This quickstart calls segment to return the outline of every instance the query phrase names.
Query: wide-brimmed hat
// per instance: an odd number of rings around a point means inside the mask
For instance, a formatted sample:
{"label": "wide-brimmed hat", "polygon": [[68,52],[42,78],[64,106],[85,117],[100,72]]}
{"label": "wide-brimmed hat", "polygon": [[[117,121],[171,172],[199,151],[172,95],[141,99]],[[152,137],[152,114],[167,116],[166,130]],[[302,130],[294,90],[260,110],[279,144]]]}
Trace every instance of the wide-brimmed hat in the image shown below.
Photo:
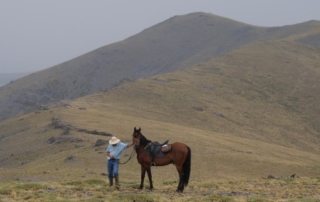
{"label": "wide-brimmed hat", "polygon": [[116,136],[111,136],[113,137],[109,140],[109,144],[113,145],[119,143],[120,142],[120,138],[119,140]]}

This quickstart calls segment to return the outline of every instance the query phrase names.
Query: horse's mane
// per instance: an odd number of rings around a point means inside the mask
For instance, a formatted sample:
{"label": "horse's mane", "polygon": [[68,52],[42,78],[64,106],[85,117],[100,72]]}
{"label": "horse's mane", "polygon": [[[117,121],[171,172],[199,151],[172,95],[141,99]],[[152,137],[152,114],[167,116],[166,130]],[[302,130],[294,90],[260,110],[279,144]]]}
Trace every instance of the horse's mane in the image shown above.
{"label": "horse's mane", "polygon": [[140,131],[140,143],[142,146],[146,146],[147,144],[151,142],[152,141],[148,140]]}

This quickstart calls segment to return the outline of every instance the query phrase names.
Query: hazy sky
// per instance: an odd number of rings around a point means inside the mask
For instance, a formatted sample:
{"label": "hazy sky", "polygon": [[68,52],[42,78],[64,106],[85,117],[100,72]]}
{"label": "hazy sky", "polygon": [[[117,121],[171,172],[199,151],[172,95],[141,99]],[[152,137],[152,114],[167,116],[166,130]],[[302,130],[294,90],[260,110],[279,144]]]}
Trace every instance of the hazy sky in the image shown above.
{"label": "hazy sky", "polygon": [[276,26],[301,22],[313,19],[320,20],[320,0],[156,0],[33,0],[0,0],[0,73],[9,72],[30,72],[50,67],[110,43],[124,39],[172,16],[201,11],[215,14],[251,24],[263,26]]}

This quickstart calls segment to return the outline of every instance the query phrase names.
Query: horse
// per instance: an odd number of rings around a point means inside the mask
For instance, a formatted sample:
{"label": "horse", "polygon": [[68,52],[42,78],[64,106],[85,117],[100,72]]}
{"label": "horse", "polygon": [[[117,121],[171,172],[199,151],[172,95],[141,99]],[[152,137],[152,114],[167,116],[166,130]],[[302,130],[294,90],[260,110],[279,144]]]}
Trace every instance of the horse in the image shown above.
{"label": "horse", "polygon": [[183,143],[177,142],[170,144],[171,150],[167,152],[161,157],[152,157],[150,153],[146,148],[149,145],[153,143],[153,142],[147,139],[141,132],[141,128],[137,129],[135,126],[133,133],[133,142],[135,145],[135,150],[137,154],[137,160],[141,167],[141,181],[139,189],[143,189],[144,183],[145,173],[147,172],[151,191],[153,188],[153,184],[152,179],[151,166],[163,166],[171,164],[175,165],[179,175],[179,181],[178,186],[176,191],[182,193],[184,189],[188,184],[190,175],[191,167],[191,151],[190,147]]}

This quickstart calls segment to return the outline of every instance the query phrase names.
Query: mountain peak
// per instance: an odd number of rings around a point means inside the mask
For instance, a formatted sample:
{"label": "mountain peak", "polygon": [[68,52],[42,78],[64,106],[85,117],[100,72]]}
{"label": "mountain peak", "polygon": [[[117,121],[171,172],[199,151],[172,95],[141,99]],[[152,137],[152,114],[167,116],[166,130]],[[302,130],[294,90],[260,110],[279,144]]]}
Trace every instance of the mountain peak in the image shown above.
{"label": "mountain peak", "polygon": [[[22,112],[32,111],[40,106],[66,99],[71,99],[101,91],[108,90],[128,80],[134,80],[162,73],[171,72],[180,69],[188,68],[196,64],[205,62],[214,57],[222,55],[244,45],[263,39],[274,39],[283,38],[298,33],[304,33],[309,28],[314,26],[294,26],[270,29],[253,26],[223,17],[208,13],[200,12],[196,12],[183,15],[178,15],[145,30],[120,42],[105,46],[86,54],[61,64],[18,80],[0,88],[0,120]],[[318,21],[311,21],[311,23],[318,23]]]}
{"label": "mountain peak", "polygon": [[201,20],[209,22],[222,23],[230,23],[242,25],[248,25],[248,24],[231,19],[217,15],[211,13],[201,12],[192,12],[194,13],[190,13],[181,15],[177,15],[169,19],[186,20],[186,21],[193,20],[201,21]]}
{"label": "mountain peak", "polygon": [[318,20],[310,20],[308,21],[307,22],[307,23],[314,24],[320,24],[320,21]]}

